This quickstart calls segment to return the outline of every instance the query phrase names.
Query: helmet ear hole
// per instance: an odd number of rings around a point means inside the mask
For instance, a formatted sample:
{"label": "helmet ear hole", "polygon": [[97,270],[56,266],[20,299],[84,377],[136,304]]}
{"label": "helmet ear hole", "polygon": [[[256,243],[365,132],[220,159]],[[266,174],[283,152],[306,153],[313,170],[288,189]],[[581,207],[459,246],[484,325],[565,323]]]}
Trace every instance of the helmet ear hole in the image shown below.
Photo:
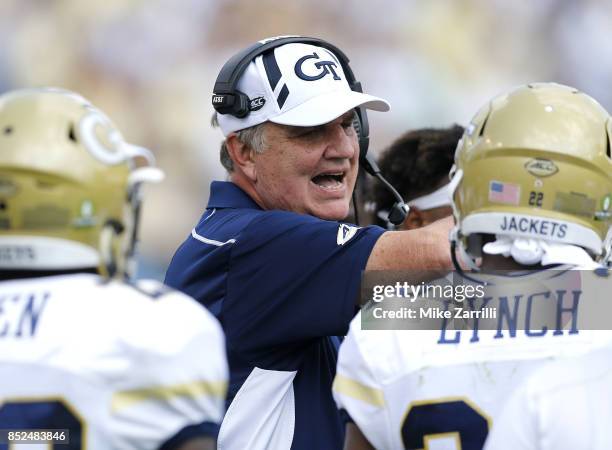
{"label": "helmet ear hole", "polygon": [[13,130],[13,127],[9,125],[10,126],[6,126],[3,130],[3,134],[5,135],[9,135],[12,134]]}
{"label": "helmet ear hole", "polygon": [[72,142],[77,143],[78,141],[76,137],[75,131],[74,128],[74,124],[71,123],[68,130],[68,137]]}
{"label": "helmet ear hole", "polygon": [[478,258],[482,257],[482,253],[483,239],[482,240],[483,235],[474,233],[467,236],[467,252],[472,256]]}

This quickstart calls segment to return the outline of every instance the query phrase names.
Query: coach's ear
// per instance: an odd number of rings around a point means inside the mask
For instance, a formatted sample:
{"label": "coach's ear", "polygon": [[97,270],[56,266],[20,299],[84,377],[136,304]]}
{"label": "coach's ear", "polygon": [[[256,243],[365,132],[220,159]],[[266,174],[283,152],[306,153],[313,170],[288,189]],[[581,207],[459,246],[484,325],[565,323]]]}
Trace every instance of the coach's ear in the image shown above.
{"label": "coach's ear", "polygon": [[401,226],[401,229],[407,230],[411,230],[423,227],[425,224],[424,216],[422,211],[415,207],[410,207],[409,213],[407,217]]}
{"label": "coach's ear", "polygon": [[254,150],[240,141],[235,133],[230,133],[226,138],[225,144],[229,155],[233,162],[234,166],[234,170],[238,169],[248,178],[254,183],[257,179],[257,174],[253,156],[254,156]]}

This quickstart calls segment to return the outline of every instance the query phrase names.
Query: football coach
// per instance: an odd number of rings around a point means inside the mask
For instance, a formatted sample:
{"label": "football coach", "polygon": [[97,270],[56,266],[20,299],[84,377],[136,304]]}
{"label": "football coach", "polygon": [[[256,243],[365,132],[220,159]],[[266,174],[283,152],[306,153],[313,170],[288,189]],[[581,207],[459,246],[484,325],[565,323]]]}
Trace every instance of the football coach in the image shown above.
{"label": "football coach", "polygon": [[355,80],[345,55],[331,44],[314,38],[280,37],[259,42],[228,60],[218,76],[213,95],[217,123],[225,137],[219,158],[229,174],[229,181],[212,181],[208,205],[197,225],[175,254],[166,274],[166,283],[196,298],[220,320],[226,334],[230,376],[227,411],[218,436],[219,450],[336,450],[342,448],[344,424],[331,395],[339,343],[357,309],[362,270],[451,269],[448,234],[452,224],[451,217],[415,231],[387,231],[375,226],[361,228],[340,222],[347,217],[361,157],[367,150],[367,138],[364,134],[365,109],[388,111],[387,101],[362,93],[360,84]]}

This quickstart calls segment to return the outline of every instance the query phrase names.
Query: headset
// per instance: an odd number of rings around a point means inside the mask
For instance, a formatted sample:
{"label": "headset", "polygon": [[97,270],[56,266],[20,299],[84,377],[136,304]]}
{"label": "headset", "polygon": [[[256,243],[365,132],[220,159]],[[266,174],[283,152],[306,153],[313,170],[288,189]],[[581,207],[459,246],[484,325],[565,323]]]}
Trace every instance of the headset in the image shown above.
{"label": "headset", "polygon": [[[248,96],[237,89],[237,83],[249,65],[255,58],[276,48],[291,43],[300,43],[309,44],[325,48],[338,58],[350,88],[356,92],[363,92],[361,83],[357,81],[352,70],[349,65],[349,59],[339,48],[321,39],[301,36],[283,36],[258,42],[236,54],[226,62],[219,73],[214,86],[212,98],[212,104],[217,114],[229,114],[237,118],[244,118],[250,113]],[[389,221],[395,225],[402,223],[408,214],[409,208],[395,188],[383,177],[377,164],[372,156],[368,155],[369,139],[369,124],[365,107],[359,106],[356,110],[354,125],[358,138],[360,157],[360,164],[366,172],[380,180],[390,191],[397,200],[389,215]],[[356,203],[354,195],[352,202]],[[354,211],[357,215],[357,207]]]}

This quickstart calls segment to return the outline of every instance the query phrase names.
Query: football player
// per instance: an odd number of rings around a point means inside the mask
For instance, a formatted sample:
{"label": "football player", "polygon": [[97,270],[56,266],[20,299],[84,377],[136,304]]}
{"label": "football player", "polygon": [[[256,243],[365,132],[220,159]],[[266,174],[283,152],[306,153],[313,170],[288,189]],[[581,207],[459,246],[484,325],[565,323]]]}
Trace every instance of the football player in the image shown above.
{"label": "football player", "polygon": [[[470,322],[470,329],[448,328],[444,320],[436,330],[408,330],[362,331],[361,314],[356,317],[341,348],[334,388],[336,402],[355,422],[348,425],[346,449],[415,449],[432,448],[481,450],[491,426],[516,383],[548,359],[578,354],[605,343],[608,337],[576,329],[580,272],[568,270],[577,266],[594,268],[609,256],[610,196],[612,189],[611,131],[609,114],[590,97],[571,88],[551,83],[526,85],[493,99],[477,113],[463,136],[456,153],[454,174],[450,186],[456,226],[451,236],[452,245],[472,267],[462,280],[485,287],[488,296],[468,301],[471,310],[484,310],[485,303],[497,304],[496,317]],[[493,274],[494,269],[507,269],[506,274]]]}
{"label": "football player", "polygon": [[[0,295],[0,429],[13,431],[12,437],[3,436],[0,448],[21,448],[18,444],[43,439],[48,444],[64,444],[65,449],[213,449],[216,424],[222,420],[227,379],[224,339],[218,322],[193,300],[156,282],[130,282],[133,263],[142,182],[159,181],[163,175],[155,166],[150,151],[127,143],[109,118],[78,94],[54,88],[15,90],[0,96]],[[36,430],[40,434],[14,433],[25,430]]]}
{"label": "football player", "polygon": [[[379,159],[378,164],[387,181],[398,190],[410,207],[408,215],[398,229],[405,230],[420,228],[452,214],[448,192],[449,172],[453,164],[455,150],[464,130],[460,125],[454,125],[447,128],[427,128],[412,130],[399,137],[384,151]],[[376,224],[388,229],[395,228],[388,220],[389,213],[397,199],[381,184],[377,184],[372,187],[376,214]],[[410,176],[404,175],[410,172]]]}

